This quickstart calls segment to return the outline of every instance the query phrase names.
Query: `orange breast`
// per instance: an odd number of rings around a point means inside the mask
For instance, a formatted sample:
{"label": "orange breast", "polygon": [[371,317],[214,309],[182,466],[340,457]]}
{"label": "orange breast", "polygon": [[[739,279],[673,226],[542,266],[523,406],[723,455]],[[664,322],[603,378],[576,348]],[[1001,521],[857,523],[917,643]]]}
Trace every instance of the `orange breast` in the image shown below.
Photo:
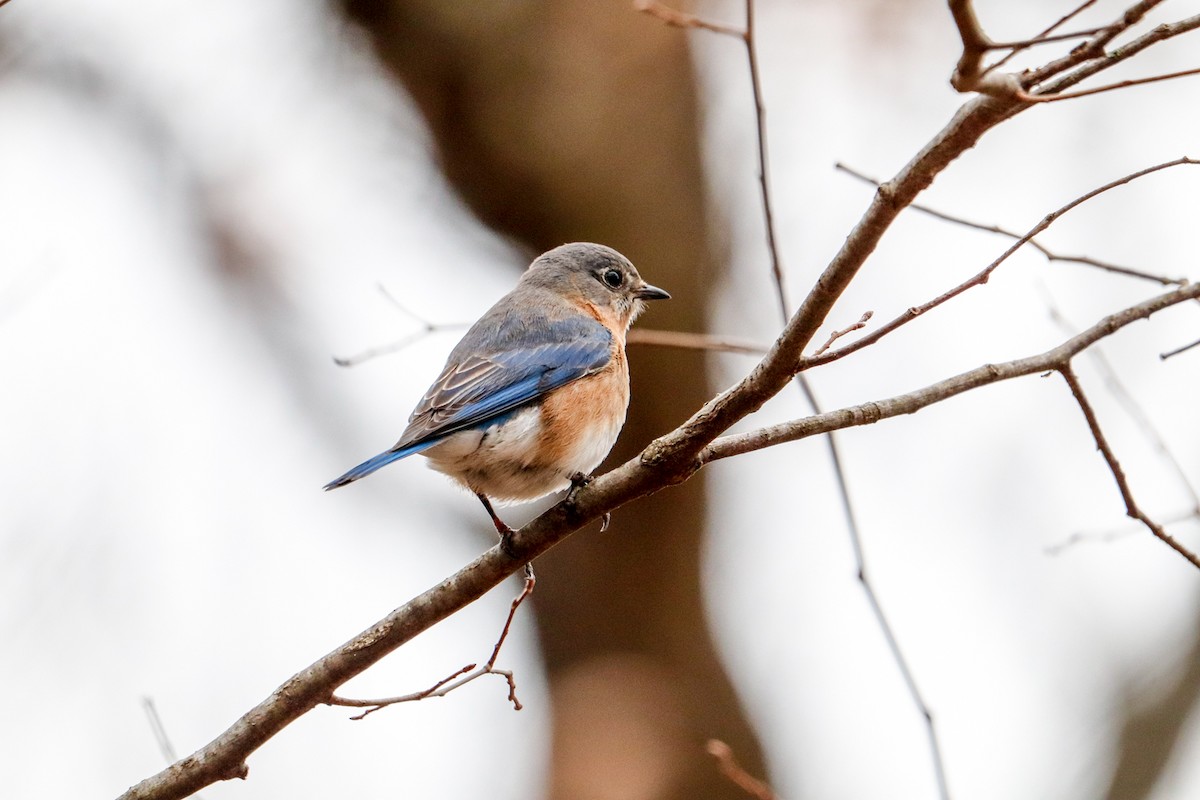
{"label": "orange breast", "polygon": [[547,464],[555,464],[567,474],[575,472],[590,473],[610,451],[624,422],[629,399],[628,369],[622,342],[614,342],[612,361],[601,371],[571,383],[547,396],[542,404],[542,425],[537,460]]}

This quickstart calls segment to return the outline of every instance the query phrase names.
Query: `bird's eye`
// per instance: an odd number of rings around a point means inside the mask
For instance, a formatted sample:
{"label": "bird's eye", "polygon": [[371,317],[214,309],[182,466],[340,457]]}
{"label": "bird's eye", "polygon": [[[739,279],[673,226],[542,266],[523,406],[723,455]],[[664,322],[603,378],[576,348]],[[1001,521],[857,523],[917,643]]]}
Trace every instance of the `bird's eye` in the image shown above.
{"label": "bird's eye", "polygon": [[620,271],[616,269],[610,268],[603,273],[602,278],[605,284],[609,287],[615,289],[619,287],[622,283],[623,277]]}

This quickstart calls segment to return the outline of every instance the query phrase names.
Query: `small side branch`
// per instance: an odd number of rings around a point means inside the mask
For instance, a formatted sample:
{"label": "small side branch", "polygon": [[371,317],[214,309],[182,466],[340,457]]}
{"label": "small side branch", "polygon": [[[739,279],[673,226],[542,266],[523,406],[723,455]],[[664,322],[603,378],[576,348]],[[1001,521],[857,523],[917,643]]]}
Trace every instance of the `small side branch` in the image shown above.
{"label": "small side branch", "polygon": [[481,666],[469,664],[424,690],[400,696],[376,699],[354,699],[331,694],[326,702],[330,705],[367,709],[360,714],[353,716],[351,720],[361,720],[373,713],[387,707],[401,703],[418,701],[434,697],[441,697],[485,675],[493,674],[501,676],[506,680],[509,690],[508,698],[516,711],[522,710],[523,706],[517,698],[514,672],[495,668],[500,651],[508,635],[517,610],[522,603],[533,591],[536,581],[532,568],[527,564],[523,589],[512,602],[500,635],[487,662]]}
{"label": "small side branch", "polygon": [[802,368],[806,369],[836,360],[877,342],[885,336],[929,311],[945,303],[973,287],[986,284],[994,271],[1018,250],[1064,215],[1086,202],[1110,190],[1159,171],[1180,165],[1198,165],[1200,161],[1187,157],[1182,157],[1131,173],[1090,191],[1048,214],[1037,224],[1014,242],[1010,247],[978,273],[935,298],[917,306],[911,307],[905,312],[871,333],[851,343],[837,349],[802,359]]}
{"label": "small side branch", "polygon": [[1194,566],[1200,569],[1200,559],[1166,531],[1164,527],[1150,518],[1136,503],[1124,471],[1102,430],[1097,417],[1069,361],[1058,368],[1083,414],[1097,446],[1116,482],[1129,517],[1140,522],[1154,535],[1186,559]]}
{"label": "small side branch", "polygon": [[873,317],[874,312],[869,310],[864,312],[857,322],[843,329],[835,330],[823,345],[815,351],[814,356],[818,356],[825,352],[839,339],[854,331],[864,328],[869,320]]}
{"label": "small side branch", "polygon": [[1137,79],[1131,79],[1084,90],[1054,94],[1029,94],[1022,90],[1018,91],[1017,95],[1018,99],[1028,102],[1039,103],[1046,103],[1079,98],[1121,89],[1200,74],[1200,67],[1161,75]]}
{"label": "small side branch", "polygon": [[1018,53],[1026,49],[1034,43],[1039,43],[1049,41],[1053,33],[1072,19],[1097,2],[1097,0],[1084,0],[1082,3],[1050,25],[1038,34],[1029,45],[1017,46],[995,63],[988,67],[985,72],[993,71],[1000,68]]}
{"label": "small side branch", "polygon": [[770,349],[768,344],[735,337],[642,328],[633,328],[627,333],[626,342],[630,345],[640,345],[715,352],[722,352],[761,356]]}
{"label": "small side branch", "polygon": [[1200,340],[1195,341],[1183,346],[1160,354],[1160,360],[1166,360],[1172,357],[1179,355],[1200,345]]}
{"label": "small side branch", "polygon": [[[1052,250],[1041,243],[1035,237],[1027,240],[1027,244],[1039,252],[1050,262],[1070,263],[1093,267],[1105,271],[1153,282],[1165,286],[1181,286],[1187,283],[1186,279],[1156,274],[1130,267],[1115,264],[1084,255],[1065,255]],[[914,203],[909,206],[913,210],[950,223],[985,232],[1000,235],[1016,241],[1025,235],[995,224],[981,223],[922,204]],[[863,182],[878,188],[881,182],[841,162],[835,164],[835,168]]]}

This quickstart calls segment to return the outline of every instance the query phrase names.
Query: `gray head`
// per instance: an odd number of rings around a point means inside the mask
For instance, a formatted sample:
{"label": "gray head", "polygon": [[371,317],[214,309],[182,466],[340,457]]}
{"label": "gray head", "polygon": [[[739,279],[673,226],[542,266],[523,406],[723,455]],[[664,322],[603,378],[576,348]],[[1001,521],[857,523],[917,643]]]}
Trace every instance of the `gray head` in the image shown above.
{"label": "gray head", "polygon": [[643,309],[645,300],[670,299],[666,291],[646,283],[629,260],[614,249],[594,243],[570,243],[555,248],[536,258],[522,278],[522,283],[547,288],[571,300],[584,302],[602,313],[611,312],[614,317],[611,321],[625,330]]}

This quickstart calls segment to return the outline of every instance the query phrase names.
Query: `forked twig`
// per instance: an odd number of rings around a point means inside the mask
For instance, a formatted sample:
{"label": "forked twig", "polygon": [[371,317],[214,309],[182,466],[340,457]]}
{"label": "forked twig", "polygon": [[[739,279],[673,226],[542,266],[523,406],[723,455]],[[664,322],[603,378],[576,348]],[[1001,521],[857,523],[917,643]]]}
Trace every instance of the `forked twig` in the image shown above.
{"label": "forked twig", "polygon": [[[1076,256],[1064,255],[1051,250],[1034,237],[1027,240],[1027,244],[1043,255],[1048,261],[1070,263],[1093,267],[1110,272],[1150,281],[1166,286],[1180,286],[1186,284],[1187,280],[1183,278],[1173,278],[1099,260],[1089,256],[1080,255]],[[995,224],[981,223],[939,210],[925,204],[913,203],[908,207],[916,211],[947,222],[1017,240],[1025,235]],[[880,181],[838,161],[834,168],[878,189]]]}
{"label": "forked twig", "polygon": [[[1031,40],[1031,44],[1046,41],[1046,37],[1050,36],[1054,31],[1097,2],[1097,0],[1085,0],[1080,5],[1060,18],[1042,31]],[[985,74],[1000,68],[1020,52],[1027,49],[1027,45],[1022,47],[1016,47],[997,61],[983,70]]]}
{"label": "forked twig", "polygon": [[517,610],[524,600],[533,592],[536,581],[531,565],[526,564],[524,588],[512,602],[500,635],[487,662],[483,665],[469,664],[424,690],[404,695],[378,699],[362,699],[346,698],[332,693],[327,700],[326,704],[346,707],[365,708],[363,712],[349,719],[360,720],[381,709],[401,703],[418,701],[433,697],[441,697],[485,675],[492,674],[499,675],[506,680],[509,690],[508,699],[519,712],[523,707],[516,695],[515,677],[511,670],[496,669],[495,665],[502,647],[508,635]]}
{"label": "forked twig", "polygon": [[1014,253],[1068,212],[1101,194],[1150,174],[1176,166],[1200,164],[1200,161],[1187,157],[1182,157],[1131,173],[1081,195],[1047,215],[980,272],[940,295],[920,305],[912,307],[883,326],[849,344],[823,354],[806,357],[802,362],[803,368],[807,369],[842,358],[876,342],[897,329],[973,287],[986,284],[992,273]]}

